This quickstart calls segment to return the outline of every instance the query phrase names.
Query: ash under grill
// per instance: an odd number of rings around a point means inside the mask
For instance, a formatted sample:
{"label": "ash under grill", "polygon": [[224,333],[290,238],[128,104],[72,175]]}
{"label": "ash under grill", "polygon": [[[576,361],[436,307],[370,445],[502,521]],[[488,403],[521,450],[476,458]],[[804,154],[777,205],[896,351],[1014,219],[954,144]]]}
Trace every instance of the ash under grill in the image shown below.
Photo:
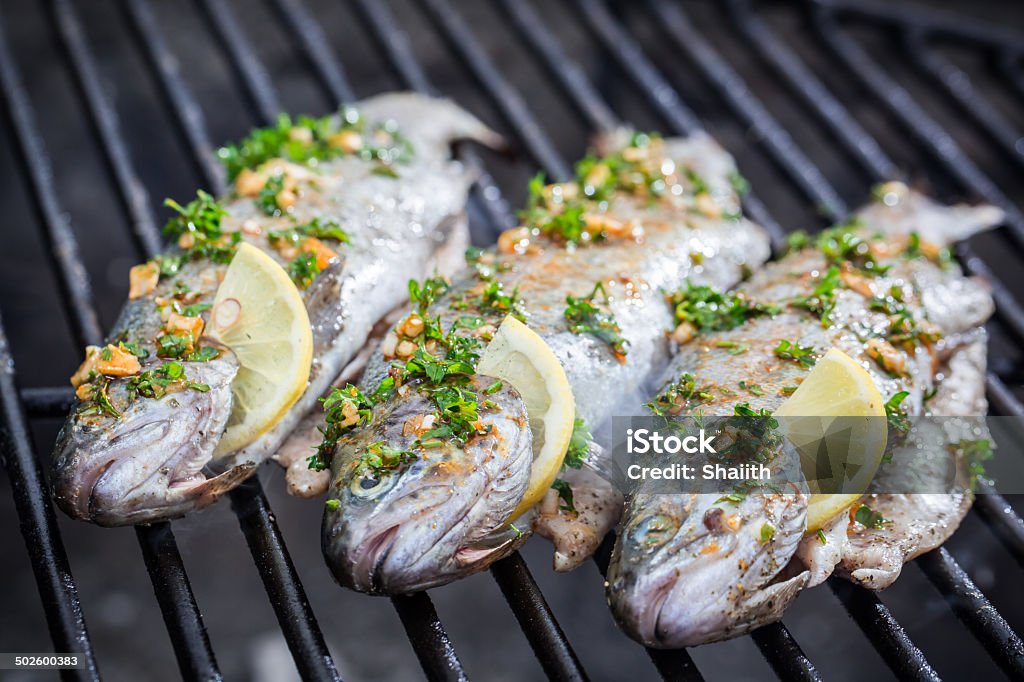
{"label": "ash under grill", "polygon": [[[204,0],[175,9],[145,0],[102,4],[100,21],[69,0],[51,0],[33,22],[22,17],[10,1],[0,6],[0,123],[19,178],[7,191],[35,211],[19,229],[42,233],[36,270],[48,268],[49,334],[71,338],[63,344],[21,336],[37,328],[8,281],[0,289],[0,309],[15,320],[16,333],[0,331],[0,406],[9,483],[55,652],[81,652],[88,666],[65,677],[97,680],[105,666],[90,637],[70,565],[85,538],[116,532],[57,522],[41,473],[54,418],[65,414],[72,395],[53,378],[77,361],[77,347],[99,341],[124,287],[101,270],[155,254],[161,242],[153,192],[184,197],[196,184],[220,193],[225,185],[213,144],[245,132],[239,116],[264,126],[282,110],[312,112],[386,88],[400,87],[449,95],[490,117],[523,153],[517,161],[465,149],[464,160],[482,169],[470,206],[475,241],[485,245],[514,220],[509,207],[519,205],[526,177],[539,169],[555,180],[566,178],[588,135],[626,120],[668,134],[688,134],[706,125],[733,152],[754,189],[744,208],[782,244],[787,230],[839,221],[879,179],[907,177],[945,200],[961,194],[1005,209],[1005,227],[961,246],[958,255],[967,269],[991,281],[998,306],[987,385],[993,413],[1023,416],[1019,349],[1024,333],[1018,276],[1024,240],[1020,172],[1024,162],[1024,34],[1003,27],[1024,24],[1022,9],[979,4],[971,12],[988,13],[988,23],[908,5],[819,0],[790,5],[734,0],[715,3],[637,2],[498,0],[492,5],[444,0],[234,3]],[[771,669],[782,679],[819,679],[865,668],[916,681],[975,672],[1024,679],[1024,645],[1010,623],[1024,620],[1014,588],[1024,564],[1024,523],[1004,498],[987,489],[951,545],[920,557],[918,578],[905,575],[893,598],[913,622],[901,624],[882,596],[832,578],[828,585],[856,626],[851,626],[826,590],[803,596],[785,622],[760,629],[749,638],[768,666],[738,645],[736,659],[749,669],[727,673],[757,679]],[[537,663],[509,677],[546,675],[559,680],[614,677],[600,664],[593,642],[567,638],[552,609],[559,610],[567,631],[589,637],[586,618],[603,608],[599,578],[537,576],[556,591],[572,580],[585,581],[587,606],[542,593],[523,557],[514,554],[489,571],[511,611],[458,599],[462,583],[437,591],[445,607],[477,610],[504,623],[503,637],[523,639]],[[308,680],[340,677],[262,484],[255,479],[231,493],[229,502],[245,543],[225,539],[224,563],[259,576],[296,668]],[[203,621],[223,621],[194,593],[175,531],[189,540],[197,527],[190,520],[136,528],[137,541],[183,678],[220,680],[222,668]],[[423,671],[431,679],[463,679],[462,642],[448,635],[430,596],[419,594],[390,600]],[[650,662],[639,660],[637,646],[602,623],[598,642],[636,663],[633,679],[697,680],[722,676],[723,653],[649,651]],[[67,88],[53,109],[38,106],[56,87],[40,83],[30,47],[47,51],[52,39]],[[839,665],[792,634],[827,629],[860,640]],[[339,588],[326,587],[326,571],[306,566],[316,580],[315,611],[333,614]],[[70,221],[64,205],[89,203],[68,193],[106,192],[87,221]],[[997,594],[1008,623],[953,556],[965,556]],[[54,123],[70,116],[61,103],[86,119],[83,139],[53,132]],[[305,558],[319,525],[288,529]],[[932,619],[941,630],[926,646],[914,644]],[[995,569],[973,560],[981,545],[997,556]],[[384,602],[350,597],[344,604],[379,611]],[[13,255],[0,257],[14,277],[23,272]],[[607,540],[595,562],[603,573],[611,546]],[[975,642],[954,656],[942,650],[969,639]],[[252,566],[230,551],[248,545]],[[95,241],[116,240],[111,259]],[[988,541],[960,542],[970,533],[991,535]],[[471,672],[490,679],[499,671],[482,667]],[[117,78],[136,78],[138,96]],[[26,25],[46,34],[27,40]],[[96,157],[77,172],[78,157]],[[233,535],[228,524],[212,531]]]}

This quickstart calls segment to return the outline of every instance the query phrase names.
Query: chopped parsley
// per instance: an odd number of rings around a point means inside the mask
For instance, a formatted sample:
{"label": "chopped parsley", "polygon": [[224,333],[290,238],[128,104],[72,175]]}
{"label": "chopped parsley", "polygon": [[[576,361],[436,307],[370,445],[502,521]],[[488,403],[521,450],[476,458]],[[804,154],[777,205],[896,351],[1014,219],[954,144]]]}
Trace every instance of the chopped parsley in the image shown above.
{"label": "chopped parsley", "polygon": [[267,232],[268,240],[274,244],[288,244],[298,247],[308,237],[324,240],[333,240],[343,243],[350,243],[350,238],[346,231],[342,229],[339,223],[334,220],[316,217],[308,223],[294,226],[284,230],[271,230]]}
{"label": "chopped parsley", "polygon": [[527,315],[518,291],[518,286],[509,293],[505,293],[502,283],[495,279],[490,281],[485,287],[480,298],[481,307],[485,310],[501,314],[509,314],[521,321],[525,322]]}
{"label": "chopped parsley", "polygon": [[329,395],[321,399],[325,413],[326,427],[323,431],[323,439],[315,454],[307,459],[309,468],[317,471],[326,469],[329,465],[329,459],[339,439],[345,434],[362,424],[368,423],[375,405],[387,399],[394,393],[395,381],[389,376],[380,385],[377,390],[368,396],[356,386],[349,384],[342,388],[334,388]]}
{"label": "chopped parsley", "polygon": [[809,296],[798,296],[790,302],[795,307],[805,309],[818,316],[822,322],[822,326],[827,327],[830,322],[830,317],[836,302],[837,291],[842,285],[840,267],[832,264],[822,276],[812,292]]}
{"label": "chopped parsley", "polygon": [[759,397],[764,395],[764,391],[760,385],[742,380],[741,380],[738,385],[741,390],[745,390],[754,395]]}
{"label": "chopped parsley", "polygon": [[574,505],[573,492],[569,484],[565,481],[561,479],[555,479],[551,486],[557,493],[562,502],[559,508],[560,510],[575,513],[576,509]]}
{"label": "chopped parsley", "polygon": [[[182,243],[182,238],[188,235],[183,248],[190,259],[206,258],[214,262],[225,264],[229,262],[233,256],[237,245],[241,240],[241,232],[222,233],[222,220],[228,213],[209,193],[199,190],[196,199],[183,207],[172,199],[165,199],[165,205],[173,209],[177,214],[168,221],[164,228],[164,232]],[[177,262],[172,269],[175,273],[180,267],[181,263]],[[161,273],[166,262],[161,260]]]}
{"label": "chopped parsley", "polygon": [[130,378],[126,384],[129,400],[133,400],[136,396],[159,399],[175,388],[182,388],[206,392],[210,390],[210,386],[204,383],[194,382],[187,379],[184,366],[181,362],[172,361],[154,369],[145,371]]}
{"label": "chopped parsley", "polygon": [[986,475],[984,463],[992,459],[994,455],[992,442],[987,439],[978,439],[976,440],[961,440],[955,445],[966,463],[969,479],[969,486],[971,490],[975,489],[979,479]]}
{"label": "chopped parsley", "polygon": [[910,423],[907,417],[906,410],[902,405],[904,401],[909,395],[909,391],[899,391],[889,398],[884,405],[887,421],[890,428],[896,430],[902,434],[906,434],[910,427]]}
{"label": "chopped parsley", "polygon": [[867,504],[861,504],[857,509],[854,516],[854,520],[867,528],[874,529],[879,529],[893,522],[885,518],[881,513],[873,511]]}
{"label": "chopped parsley", "polygon": [[589,453],[589,443],[593,437],[583,419],[576,417],[574,421],[573,429],[569,445],[563,460],[563,467],[568,467],[577,469],[581,468]]}
{"label": "chopped parsley", "polygon": [[685,288],[669,295],[666,300],[673,306],[676,324],[690,323],[700,333],[712,331],[721,331],[733,329],[756,317],[777,315],[780,311],[777,306],[752,302],[744,293],[723,292],[709,286],[695,285],[689,282]]}
{"label": "chopped parsley", "polygon": [[651,402],[645,404],[656,416],[675,415],[696,404],[712,400],[711,385],[697,386],[695,378],[691,373],[684,373],[676,382],[668,387]]}
{"label": "chopped parsley", "polygon": [[355,468],[361,472],[367,473],[375,477],[379,477],[414,461],[418,456],[412,451],[393,448],[387,445],[382,440],[369,445],[365,453],[356,461]]}
{"label": "chopped parsley", "polygon": [[260,190],[256,200],[257,205],[263,213],[269,216],[279,216],[283,214],[285,210],[278,204],[278,194],[284,190],[284,175],[279,173],[268,178]]}
{"label": "chopped parsley", "polygon": [[793,361],[803,368],[809,368],[815,365],[814,348],[809,346],[802,346],[797,342],[793,342],[783,339],[773,350],[774,354],[781,359]]}
{"label": "chopped parsley", "polygon": [[760,532],[760,543],[765,544],[771,541],[775,535],[776,529],[771,523],[765,522],[762,526]]}
{"label": "chopped parsley", "polygon": [[244,169],[257,167],[273,158],[282,158],[291,162],[313,165],[320,161],[355,153],[367,160],[376,160],[379,164],[403,163],[409,160],[413,152],[411,145],[399,132],[392,122],[369,126],[356,109],[343,106],[337,114],[316,118],[301,115],[294,120],[286,114],[281,114],[275,125],[254,130],[241,142],[221,148],[217,153],[227,171],[229,180],[233,180]]}
{"label": "chopped parsley", "polygon": [[599,293],[607,304],[608,298],[602,282],[597,282],[593,290],[586,296],[578,298],[571,295],[566,296],[567,306],[563,314],[568,323],[569,331],[576,334],[589,333],[610,346],[615,354],[621,359],[625,357],[628,351],[628,342],[621,334],[621,330],[611,313],[606,311],[594,304]]}
{"label": "chopped parsley", "polygon": [[321,272],[316,254],[312,251],[304,251],[299,254],[288,264],[287,269],[289,275],[295,284],[300,288],[308,288],[317,275]]}
{"label": "chopped parsley", "polygon": [[727,349],[730,355],[735,356],[745,353],[750,350],[750,346],[748,344],[730,341],[718,341],[716,344],[716,348]]}
{"label": "chopped parsley", "polygon": [[447,279],[439,276],[434,276],[426,279],[421,283],[415,280],[409,280],[408,285],[409,296],[410,302],[416,306],[421,315],[424,315],[432,304],[449,290],[450,284]]}
{"label": "chopped parsley", "polygon": [[827,545],[827,537],[822,529],[818,529],[816,533],[816,537],[818,541],[821,545]]}
{"label": "chopped parsley", "polygon": [[737,505],[741,504],[747,498],[747,493],[739,491],[735,491],[722,496],[715,501],[715,504],[726,503]]}

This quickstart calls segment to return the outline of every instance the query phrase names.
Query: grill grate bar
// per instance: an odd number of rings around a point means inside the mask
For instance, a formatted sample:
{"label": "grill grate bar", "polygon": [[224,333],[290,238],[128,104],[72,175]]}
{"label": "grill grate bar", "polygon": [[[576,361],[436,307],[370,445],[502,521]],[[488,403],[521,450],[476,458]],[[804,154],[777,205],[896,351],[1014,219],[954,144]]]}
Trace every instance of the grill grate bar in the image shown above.
{"label": "grill grate bar", "polygon": [[215,154],[216,148],[209,137],[203,113],[181,74],[179,62],[170,50],[165,41],[147,0],[127,0],[123,4],[126,15],[151,70],[155,76],[166,106],[174,115],[174,120],[195,164],[204,185],[219,195],[226,190],[225,172]]}
{"label": "grill grate bar", "polygon": [[782,622],[777,622],[762,627],[752,632],[751,636],[763,655],[781,679],[811,682],[822,680],[821,676]]}
{"label": "grill grate bar", "polygon": [[[799,92],[811,111],[828,126],[848,152],[858,159],[876,181],[893,176],[896,167],[876,141],[853,120],[839,102],[793,53],[783,46],[762,21],[751,11],[749,0],[730,0],[730,8],[741,30],[770,62],[790,87]],[[976,501],[976,509],[1012,554],[1020,560],[1024,553],[1023,521],[989,485],[983,483]],[[1024,312],[1014,297],[990,271],[983,262],[966,243],[957,246],[957,255],[968,271],[981,276],[991,285],[997,313],[1007,323],[1018,337],[1024,339]],[[988,395],[1002,413],[1024,415],[1024,409],[1002,382],[992,373],[985,376]],[[863,622],[851,611],[858,623]],[[872,608],[886,608],[881,604]],[[887,619],[895,624],[890,614]]]}
{"label": "grill grate bar", "polygon": [[928,36],[921,29],[908,32],[906,47],[913,61],[955,100],[962,110],[966,113],[1019,165],[1024,165],[1024,147],[1018,148],[1017,143],[1021,136],[1004,116],[996,109],[974,88],[968,75],[950,60],[931,49],[928,44]]}
{"label": "grill grate bar", "polygon": [[660,0],[648,0],[648,5],[653,11],[659,26],[706,76],[709,83],[751,129],[759,143],[763,145],[774,162],[783,168],[805,195],[811,198],[817,206],[834,215],[845,215],[848,207],[818,169],[796,144],[789,133],[750,90],[742,78],[717,52],[695,27],[684,12],[681,5]]}
{"label": "grill grate bar", "polygon": [[148,257],[160,250],[159,233],[150,210],[148,193],[132,167],[130,154],[121,134],[121,126],[115,110],[103,93],[99,73],[73,6],[69,0],[57,0],[48,6],[68,62],[75,74],[74,81],[81,97],[86,103],[94,130],[101,143],[102,149],[125,212],[129,218],[137,244]]}
{"label": "grill grate bar", "polygon": [[320,25],[309,13],[301,0],[274,0],[273,5],[283,20],[293,39],[301,48],[314,72],[335,106],[340,103],[352,101],[355,97],[353,90]]}
{"label": "grill grate bar", "polygon": [[303,679],[332,680],[340,679],[290,556],[258,478],[254,476],[229,493],[232,506],[259,571],[263,583],[299,672]]}
{"label": "grill grate bar", "polygon": [[[612,55],[621,68],[636,85],[673,132],[684,135],[689,135],[703,129],[699,119],[680,99],[675,89],[645,56],[637,44],[611,14],[602,0],[575,0],[585,20],[602,44]],[[785,231],[773,218],[753,191],[746,193],[743,203],[746,213],[769,232],[774,250],[779,252],[785,244]]]}
{"label": "grill grate bar", "polygon": [[[415,56],[405,32],[400,30],[385,3],[368,0],[354,0],[355,8],[389,62],[406,85],[416,91],[426,94],[437,94],[435,89]],[[513,225],[515,220],[510,208],[493,179],[483,167],[478,155],[470,149],[463,149],[459,156],[477,175],[471,206],[476,208],[485,217],[495,236],[504,229]]]}
{"label": "grill grate bar", "polygon": [[523,559],[518,552],[496,563],[491,568],[491,572],[511,607],[522,629],[549,679],[556,680],[584,680],[588,679],[575,653],[568,642]]}
{"label": "grill grate bar", "polygon": [[243,31],[230,7],[225,0],[201,0],[200,4],[218,41],[223,47],[233,70],[243,85],[243,92],[256,112],[263,125],[271,124],[283,110],[268,73]]}
{"label": "grill grate bar", "polygon": [[[181,618],[166,620],[178,660],[188,667],[181,670],[201,670],[208,679],[216,679],[220,677],[187,577],[181,569],[182,562],[171,534],[156,535],[160,532],[152,528],[138,528],[137,533],[147,568],[160,600],[161,589],[174,590],[173,604]],[[98,317],[92,304],[90,287],[75,236],[61,209],[42,141],[37,132],[30,128],[33,137],[23,150],[33,179],[33,195],[39,203],[45,206],[44,215],[51,213],[59,216],[60,229],[52,230],[51,251],[60,279],[65,285],[75,282],[81,289],[75,292],[71,300],[77,309],[72,318],[75,336],[93,345],[100,345],[102,337],[98,325]],[[17,68],[0,45],[0,60],[5,83],[17,84],[15,91],[19,90]],[[25,95],[23,90],[14,97],[12,113],[34,118]],[[65,13],[66,27],[75,30],[75,16]],[[45,505],[49,503],[49,496],[45,487],[36,490]],[[44,216],[44,222],[50,226],[51,219]],[[11,116],[17,130],[18,118]],[[83,50],[79,57],[89,57]]]}
{"label": "grill grate bar", "polygon": [[971,631],[1002,670],[1012,679],[1024,679],[1024,643],[1004,619],[992,606],[966,573],[943,546],[919,557],[916,562],[947,600],[958,617]]}
{"label": "grill grate bar", "polygon": [[431,681],[444,681],[463,682],[468,679],[451,641],[444,628],[428,595],[424,591],[411,594],[395,596],[391,599],[426,676]]}
{"label": "grill grate bar", "polygon": [[[41,467],[32,450],[27,420],[18,396],[14,364],[0,319],[0,456],[9,478],[22,533],[34,574],[55,652],[80,652],[84,663],[84,669],[63,671],[63,679],[99,680],[99,672],[73,577]],[[0,31],[0,52],[7,49]]]}
{"label": "grill grate bar", "polygon": [[516,133],[533,159],[556,181],[562,181],[571,177],[571,169],[558,153],[554,144],[528,109],[522,96],[499,71],[472,31],[462,18],[446,0],[421,0],[421,5],[446,41],[462,59],[478,82],[487,92],[503,116]]}
{"label": "grill grate bar", "polygon": [[883,3],[876,0],[810,0],[817,5],[857,15],[903,28],[909,25],[916,26],[929,33],[972,45],[988,48],[993,47],[1008,50],[1019,50],[1024,41],[1024,34],[962,15],[931,8],[926,9],[920,5]]}
{"label": "grill grate bar", "polygon": [[843,604],[846,611],[871,640],[872,644],[896,676],[902,680],[915,680],[925,682],[939,682],[941,679],[889,610],[879,599],[875,593],[842,579],[833,577],[828,580],[829,586]]}
{"label": "grill grate bar", "polygon": [[4,27],[0,23],[0,84],[2,104],[10,123],[15,139],[14,148],[17,160],[28,179],[33,206],[45,228],[44,232],[52,255],[58,266],[57,273],[63,300],[78,345],[99,344],[102,338],[99,320],[94,307],[91,285],[80,256],[73,232],[57,197],[52,170],[41,135],[35,124],[36,117],[8,46]]}
{"label": "grill grate bar", "polygon": [[[231,502],[278,621],[297,667],[301,674],[319,679],[340,679],[277,524],[258,479],[254,477],[230,492]],[[243,70],[251,76],[242,80],[247,95],[264,123],[268,123],[277,113],[266,119],[259,103],[277,107],[277,97],[270,80],[263,80],[266,73],[230,11],[218,0],[208,0],[209,15],[216,31],[227,40],[230,35],[229,57],[251,59],[245,66],[235,65],[236,70]],[[205,138],[208,134],[203,129],[200,134]],[[224,187],[216,187],[217,191],[224,192]],[[180,87],[187,91],[187,87],[181,82]]]}
{"label": "grill grate bar", "polygon": [[155,595],[163,616],[183,678],[194,680],[223,680],[219,669],[179,551],[170,525],[167,521],[146,526],[136,526],[135,530],[153,586]]}
{"label": "grill grate bar", "polygon": [[69,386],[59,387],[28,387],[20,390],[20,398],[26,412],[30,418],[42,417],[59,418],[66,416],[75,400],[74,390]]}
{"label": "grill grate bar", "polygon": [[[733,99],[726,97],[727,101],[731,104],[733,109],[736,110],[741,103],[733,100]],[[916,652],[916,655],[920,656],[923,661],[924,658],[920,651],[913,650],[915,651],[909,651],[908,653],[912,655]],[[668,23],[668,18],[663,18],[663,22]],[[954,566],[955,566],[955,563],[951,557],[949,557],[949,560],[952,561]],[[714,75],[705,73],[710,76],[709,77],[714,79]],[[994,610],[989,603],[987,608],[991,608],[994,613]],[[684,36],[685,40],[689,38],[688,36]],[[986,623],[985,626],[991,625],[990,623]],[[739,87],[743,87],[740,82]],[[979,597],[984,600],[983,596]],[[838,215],[833,217],[839,217]],[[958,570],[958,565],[956,567]],[[978,629],[983,629],[982,627]],[[791,165],[787,165],[787,167],[789,166]],[[996,616],[998,615],[996,612]],[[813,197],[810,198],[813,199]],[[987,605],[987,600],[986,603]]]}
{"label": "grill grate bar", "polygon": [[832,12],[819,5],[813,13],[814,22],[826,45],[922,144],[932,151],[947,173],[988,201],[1004,210],[1010,233],[1019,244],[1024,244],[1024,216],[1010,200],[977,166],[961,149],[943,127],[930,117],[920,104],[870,57],[867,52],[840,28]]}
{"label": "grill grate bar", "polygon": [[612,130],[620,124],[615,114],[591,83],[585,72],[577,62],[568,58],[557,39],[531,5],[523,0],[500,0],[501,7],[510,18],[521,39],[539,56],[548,74],[559,84],[571,103],[587,121],[591,128],[600,131]]}

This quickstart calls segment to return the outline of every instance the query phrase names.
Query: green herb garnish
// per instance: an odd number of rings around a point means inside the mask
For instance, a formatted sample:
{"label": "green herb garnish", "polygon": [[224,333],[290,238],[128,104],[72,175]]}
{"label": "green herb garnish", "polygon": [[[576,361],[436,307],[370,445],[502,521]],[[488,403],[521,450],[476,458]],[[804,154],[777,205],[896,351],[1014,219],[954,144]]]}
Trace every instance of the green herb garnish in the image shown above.
{"label": "green herb garnish", "polygon": [[861,504],[857,509],[854,517],[856,522],[868,528],[875,529],[879,529],[893,522],[885,518],[881,513],[873,511],[870,507],[865,504]]}
{"label": "green herb garnish", "polygon": [[567,306],[563,314],[568,323],[569,331],[576,334],[588,333],[609,345],[618,357],[624,358],[628,351],[628,342],[621,334],[621,330],[611,313],[601,309],[595,303],[596,298],[599,293],[607,304],[608,298],[602,282],[597,282],[593,290],[587,296],[579,298],[570,295],[566,297]]}
{"label": "green herb garnish", "polygon": [[781,312],[777,306],[752,302],[744,293],[723,292],[709,286],[695,285],[689,282],[685,288],[669,295],[667,299],[674,309],[675,324],[689,323],[695,327],[697,333],[728,330],[738,327],[750,319],[762,316],[773,316]]}

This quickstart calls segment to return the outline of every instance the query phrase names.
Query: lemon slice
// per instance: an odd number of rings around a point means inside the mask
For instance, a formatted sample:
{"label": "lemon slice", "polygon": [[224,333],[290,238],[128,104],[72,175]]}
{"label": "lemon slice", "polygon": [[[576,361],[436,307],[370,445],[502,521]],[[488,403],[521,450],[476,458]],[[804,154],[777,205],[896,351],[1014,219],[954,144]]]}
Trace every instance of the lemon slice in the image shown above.
{"label": "lemon slice", "polygon": [[215,452],[215,456],[224,455],[244,447],[272,428],[296,402],[306,388],[312,361],[312,333],[306,309],[297,289],[283,268],[263,251],[247,243],[241,243],[216,294],[205,334],[227,346],[236,354],[240,367],[232,384],[233,408],[224,433]]}
{"label": "lemon slice", "polygon": [[886,447],[887,429],[884,401],[869,373],[850,356],[833,347],[818,362],[797,390],[773,414],[781,418],[779,427],[800,453],[802,466],[812,494],[808,511],[808,532],[816,531],[863,495],[876,472]]}
{"label": "lemon slice", "polygon": [[564,369],[550,348],[540,336],[514,317],[507,316],[486,349],[477,366],[478,374],[496,377],[511,384],[521,395],[525,404],[533,436],[533,460],[527,489],[517,508],[508,519],[513,520],[541,501],[559,473],[572,436],[575,413],[574,399]]}

